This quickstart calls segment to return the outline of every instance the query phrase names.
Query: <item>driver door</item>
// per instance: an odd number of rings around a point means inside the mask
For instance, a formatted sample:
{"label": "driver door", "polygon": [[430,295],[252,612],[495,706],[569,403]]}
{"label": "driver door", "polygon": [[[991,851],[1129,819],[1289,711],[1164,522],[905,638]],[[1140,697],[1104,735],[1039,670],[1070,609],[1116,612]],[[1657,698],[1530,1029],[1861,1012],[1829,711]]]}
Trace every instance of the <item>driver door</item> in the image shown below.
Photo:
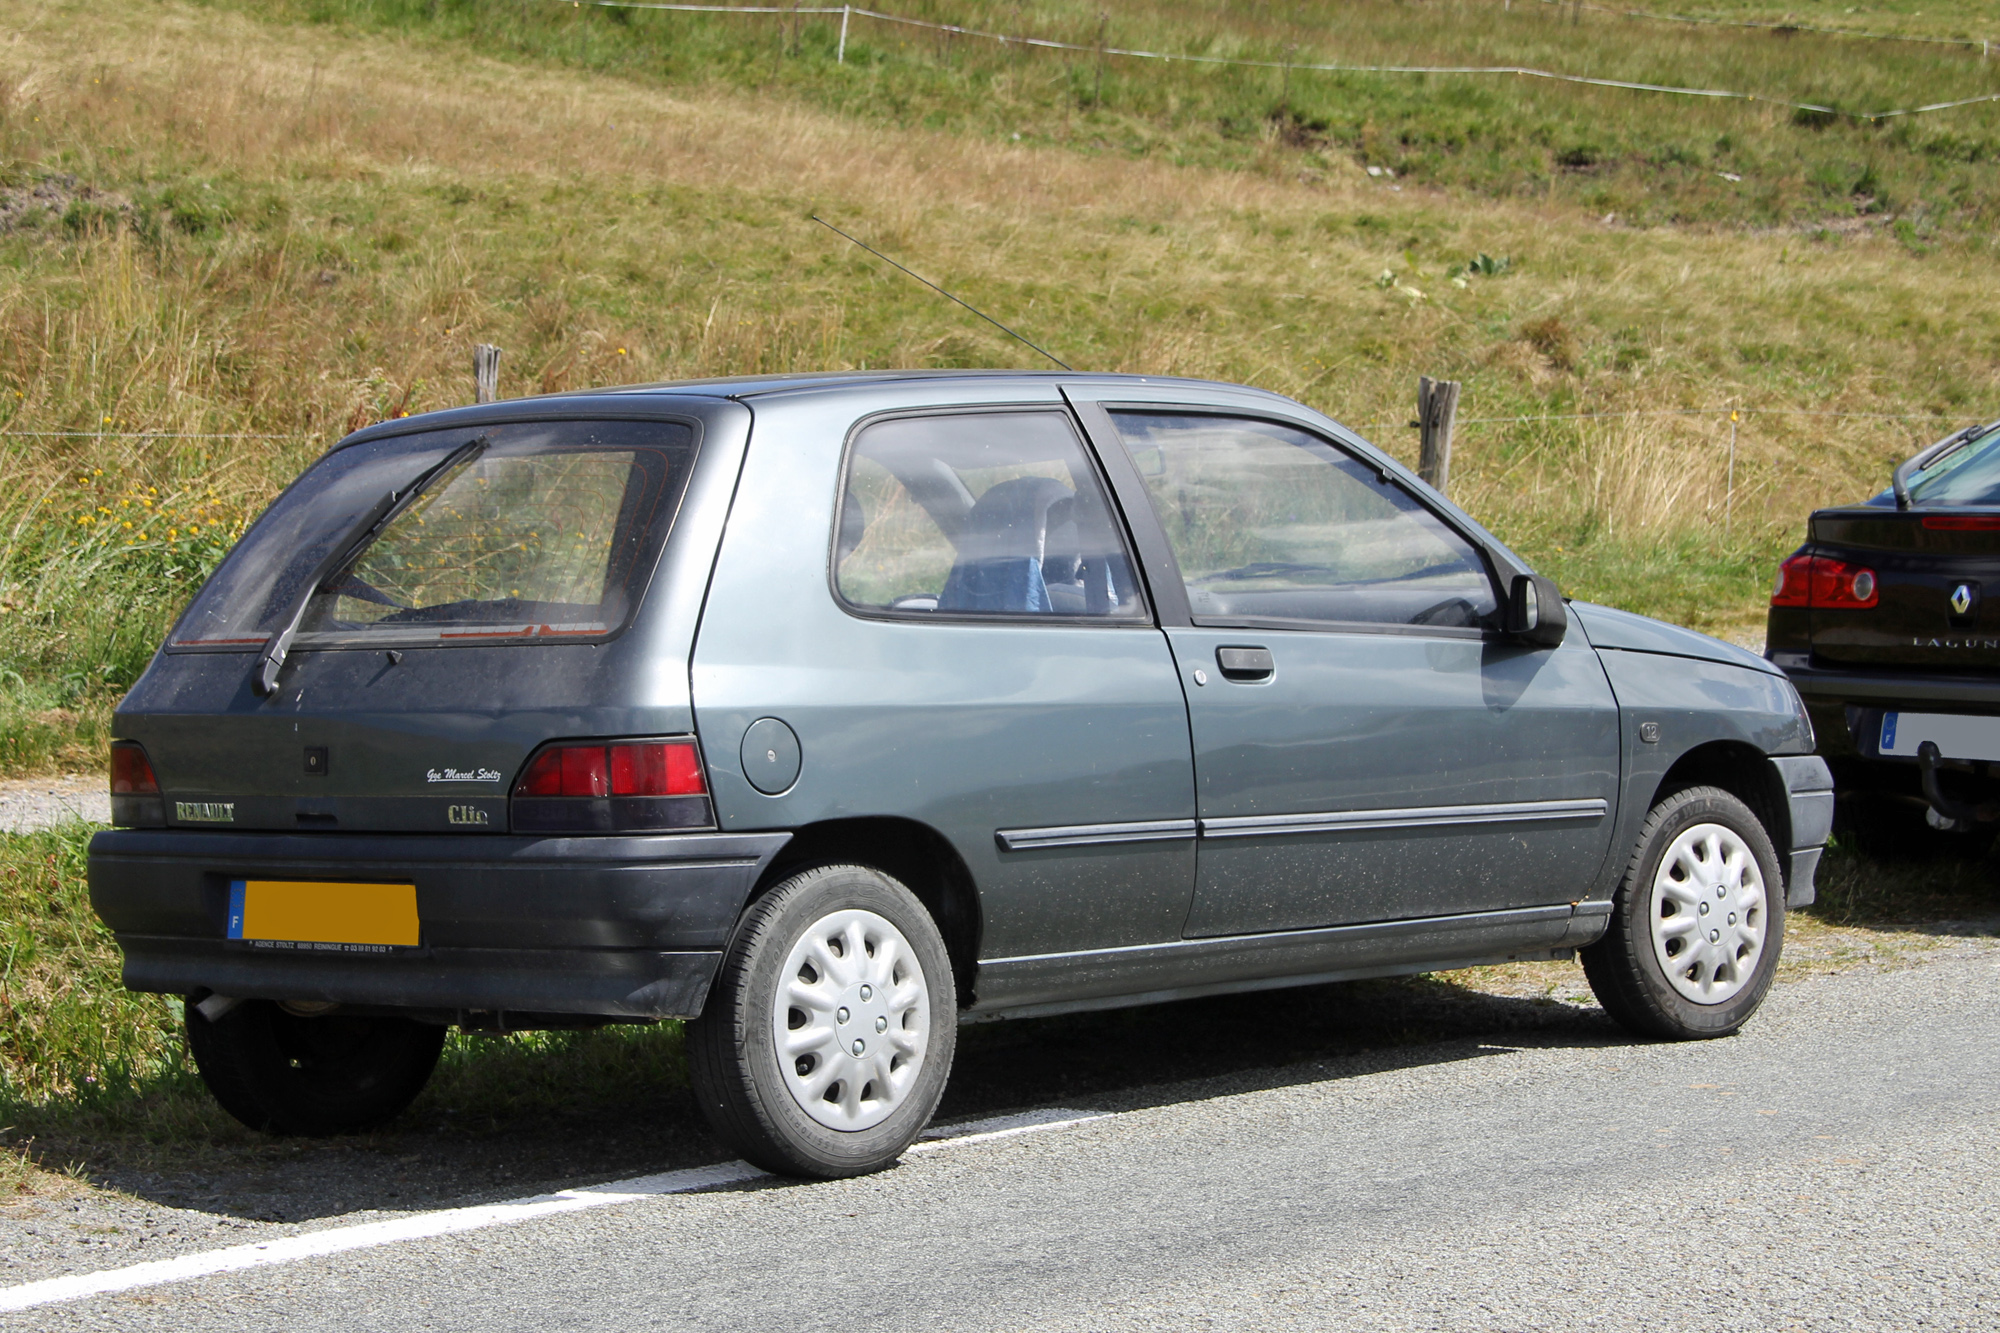
{"label": "driver door", "polygon": [[1520,644],[1499,634],[1495,577],[1479,544],[1373,462],[1294,422],[1179,407],[1115,407],[1082,414],[1120,465],[1109,469],[1134,527],[1149,526],[1146,560],[1189,705],[1200,829],[1196,893],[1184,934],[1200,938],[1568,903],[1584,894],[1607,853],[1618,767],[1616,703],[1595,655],[1578,634],[1555,649]]}

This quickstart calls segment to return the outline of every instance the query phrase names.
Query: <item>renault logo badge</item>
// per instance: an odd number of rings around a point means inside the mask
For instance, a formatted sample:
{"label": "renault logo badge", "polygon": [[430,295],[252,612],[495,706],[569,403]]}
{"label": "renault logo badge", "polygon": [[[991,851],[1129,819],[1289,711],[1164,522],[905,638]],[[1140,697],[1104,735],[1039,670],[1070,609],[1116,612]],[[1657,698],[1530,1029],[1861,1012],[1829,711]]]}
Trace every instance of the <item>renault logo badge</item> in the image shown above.
{"label": "renault logo badge", "polygon": [[1962,583],[1955,588],[1950,599],[1950,606],[1955,615],[1964,616],[1969,612],[1972,602],[1972,595],[1969,585]]}

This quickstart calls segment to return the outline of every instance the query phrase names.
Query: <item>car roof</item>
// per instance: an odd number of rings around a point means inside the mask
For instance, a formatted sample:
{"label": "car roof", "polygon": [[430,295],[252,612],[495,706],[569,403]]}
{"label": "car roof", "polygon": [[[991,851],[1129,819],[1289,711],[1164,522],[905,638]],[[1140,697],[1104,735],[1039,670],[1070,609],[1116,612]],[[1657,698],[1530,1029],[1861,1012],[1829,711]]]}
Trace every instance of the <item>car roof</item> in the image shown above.
{"label": "car roof", "polygon": [[586,391],[575,396],[663,393],[720,396],[740,399],[817,389],[830,389],[905,381],[940,381],[1091,384],[1118,383],[1244,388],[1200,379],[1092,372],[1003,370],[999,369],[889,369],[833,372],[809,372],[714,378],[616,387]]}
{"label": "car roof", "polygon": [[833,372],[806,372],[713,378],[626,385],[509,399],[489,404],[449,408],[373,424],[342,439],[335,448],[385,436],[533,417],[551,417],[579,409],[602,409],[613,404],[636,407],[648,400],[699,397],[745,401],[773,395],[839,391],[898,382],[961,382],[988,386],[1000,383],[1100,387],[1112,385],[1170,386],[1215,389],[1291,403],[1280,395],[1242,385],[1182,377],[1052,371],[891,369]]}

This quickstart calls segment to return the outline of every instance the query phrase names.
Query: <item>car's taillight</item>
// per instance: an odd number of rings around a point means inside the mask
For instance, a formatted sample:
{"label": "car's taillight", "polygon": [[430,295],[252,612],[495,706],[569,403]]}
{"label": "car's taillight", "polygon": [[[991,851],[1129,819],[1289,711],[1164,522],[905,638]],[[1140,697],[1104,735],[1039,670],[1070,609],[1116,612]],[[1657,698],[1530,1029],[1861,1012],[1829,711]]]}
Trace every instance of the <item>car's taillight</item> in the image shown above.
{"label": "car's taillight", "polygon": [[113,742],[110,750],[111,812],[113,825],[125,827],[162,827],[166,824],[164,798],[144,748],[134,741]]}
{"label": "car's taillight", "polygon": [[1810,602],[1812,556],[1801,553],[1789,557],[1780,564],[1770,603],[1774,607],[1808,607]]}
{"label": "car's taillight", "polygon": [[1780,565],[1770,604],[1775,607],[1810,607],[1816,609],[1868,609],[1877,605],[1879,592],[1877,576],[1873,570],[1830,557],[1800,553],[1788,558]]}
{"label": "car's taillight", "polygon": [[516,832],[641,832],[714,827],[713,813],[699,752],[694,740],[668,740],[568,742],[550,745],[533,756],[514,786],[510,822]]}
{"label": "car's taillight", "polygon": [[1813,559],[1811,604],[1814,609],[1863,609],[1875,606],[1878,598],[1876,575],[1872,570],[1852,565],[1836,559],[1821,556]]}

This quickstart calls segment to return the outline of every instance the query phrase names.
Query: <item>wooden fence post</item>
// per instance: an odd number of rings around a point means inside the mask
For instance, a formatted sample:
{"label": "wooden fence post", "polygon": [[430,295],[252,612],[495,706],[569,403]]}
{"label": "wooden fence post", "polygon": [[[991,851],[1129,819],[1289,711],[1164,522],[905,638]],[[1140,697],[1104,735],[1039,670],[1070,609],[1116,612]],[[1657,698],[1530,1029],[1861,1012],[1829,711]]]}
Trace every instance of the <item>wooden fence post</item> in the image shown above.
{"label": "wooden fence post", "polygon": [[1457,382],[1435,380],[1423,375],[1419,380],[1418,399],[1418,421],[1421,431],[1419,473],[1423,480],[1442,494],[1447,493],[1451,443],[1461,385]]}
{"label": "wooden fence post", "polygon": [[1108,12],[1101,12],[1099,30],[1097,37],[1097,54],[1094,91],[1092,101],[1093,107],[1101,106],[1103,73],[1104,73],[1106,39],[1108,28]]}
{"label": "wooden fence post", "polygon": [[480,344],[475,346],[473,353],[473,368],[475,383],[475,402],[483,404],[497,401],[497,382],[501,349],[494,345]]}

